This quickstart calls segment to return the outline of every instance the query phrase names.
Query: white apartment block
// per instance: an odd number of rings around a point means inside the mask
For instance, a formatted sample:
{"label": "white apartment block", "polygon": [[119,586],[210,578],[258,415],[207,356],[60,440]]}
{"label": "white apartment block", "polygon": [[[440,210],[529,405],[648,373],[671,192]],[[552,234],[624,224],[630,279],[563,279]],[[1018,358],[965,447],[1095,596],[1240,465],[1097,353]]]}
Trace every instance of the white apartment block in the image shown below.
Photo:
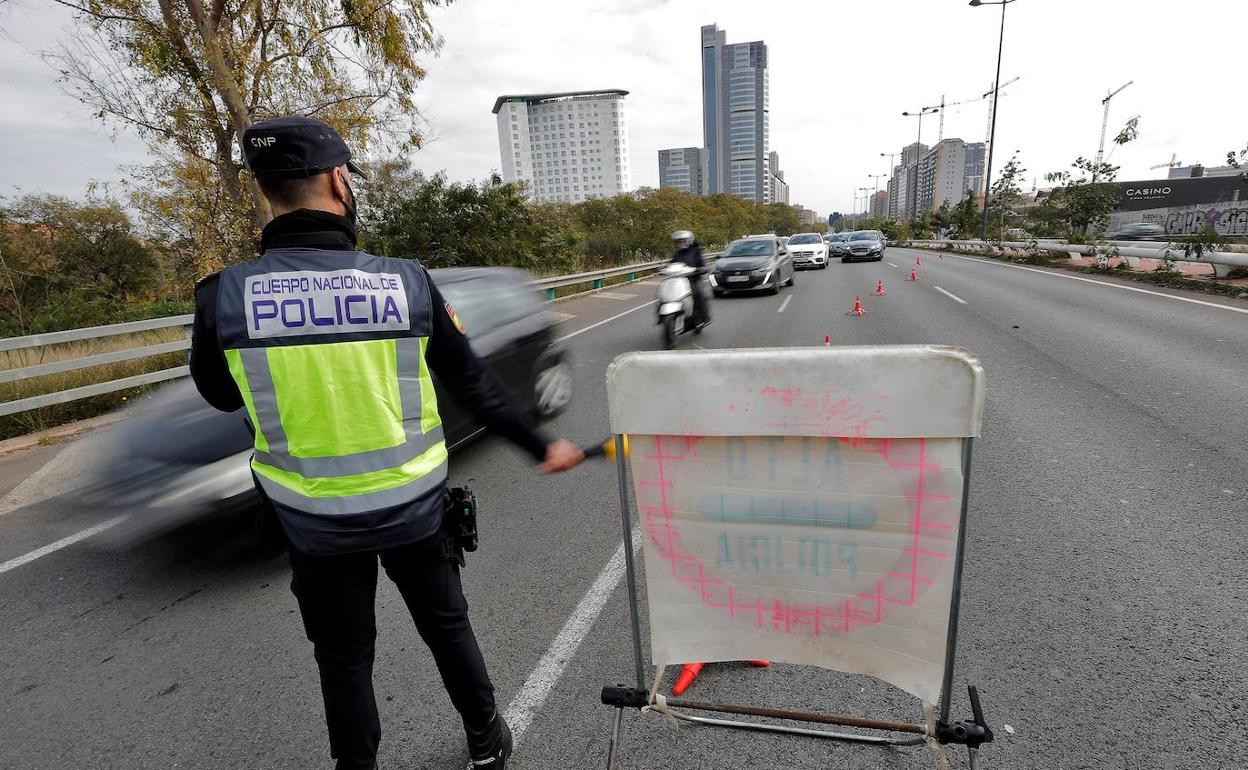
{"label": "white apartment block", "polygon": [[628,139],[624,97],[629,93],[619,88],[594,91],[500,96],[495,103],[502,171],[505,182],[527,182],[529,199],[538,202],[579,202],[589,199],[610,197],[630,190]]}

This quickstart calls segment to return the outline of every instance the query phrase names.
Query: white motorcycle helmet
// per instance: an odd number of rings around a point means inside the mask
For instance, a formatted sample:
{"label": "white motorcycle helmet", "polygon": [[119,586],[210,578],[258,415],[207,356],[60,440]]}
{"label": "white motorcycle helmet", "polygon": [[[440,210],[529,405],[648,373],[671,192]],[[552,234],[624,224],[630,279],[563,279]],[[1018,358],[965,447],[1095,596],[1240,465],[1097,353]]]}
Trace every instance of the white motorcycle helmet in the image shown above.
{"label": "white motorcycle helmet", "polygon": [[675,244],[677,248],[683,248],[691,245],[694,241],[694,236],[692,232],[687,230],[679,230],[672,233],[671,239]]}

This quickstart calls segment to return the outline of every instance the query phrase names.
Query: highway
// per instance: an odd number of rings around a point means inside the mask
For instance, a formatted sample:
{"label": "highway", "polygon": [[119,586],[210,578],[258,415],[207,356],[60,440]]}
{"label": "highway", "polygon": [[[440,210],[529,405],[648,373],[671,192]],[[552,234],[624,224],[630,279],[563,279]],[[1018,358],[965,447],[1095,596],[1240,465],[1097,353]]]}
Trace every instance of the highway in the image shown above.
{"label": "highway", "polygon": [[[983,751],[990,767],[1026,770],[1248,767],[1247,689],[1248,529],[1248,303],[982,260],[889,248],[883,263],[833,264],[827,270],[798,273],[795,287],[778,295],[716,299],[713,326],[679,344],[711,348],[840,344],[925,343],[964,345],[978,354],[987,373],[987,406],[973,472],[954,717],[969,718],[964,684],[978,684],[997,741]],[[95,535],[48,551],[48,547],[105,522],[67,495],[0,507],[0,768],[329,768],[318,684],[281,555],[258,555],[231,537],[201,528],[127,552],[110,552]],[[475,626],[499,694],[520,734],[514,768],[600,767],[613,712],[597,703],[600,686],[631,677],[627,606],[620,574],[620,530],[615,467],[595,461],[561,477],[539,477],[519,452],[493,438],[475,442],[452,459],[452,481],[471,481],[481,506],[482,546],[463,573]],[[383,579],[378,597],[377,689],[383,727],[381,768],[459,768],[467,759],[461,728],[394,587]],[[626,715],[620,768],[931,768],[928,748],[889,750],[668,723],[656,715]],[[554,305],[575,364],[577,399],[549,430],[588,444],[608,433],[603,373],[615,355],[659,346],[659,331],[647,306],[655,288],[643,282]],[[865,678],[781,664],[765,669],[726,664],[708,668],[689,693],[700,699],[917,720],[915,700]],[[73,481],[72,443],[0,457],[0,495],[55,465],[22,495],[37,498]],[[846,316],[857,293],[869,314]],[[920,254],[919,282],[903,280]],[[952,749],[953,767],[966,767],[966,753]],[[869,296],[878,278],[887,295]]]}

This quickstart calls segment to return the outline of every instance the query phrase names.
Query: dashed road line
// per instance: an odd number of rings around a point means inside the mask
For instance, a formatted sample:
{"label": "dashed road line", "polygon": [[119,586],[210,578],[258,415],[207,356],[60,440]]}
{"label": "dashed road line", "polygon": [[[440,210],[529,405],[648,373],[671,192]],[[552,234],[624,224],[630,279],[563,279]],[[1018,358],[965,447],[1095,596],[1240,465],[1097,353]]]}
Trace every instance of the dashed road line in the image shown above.
{"label": "dashed road line", "polygon": [[951,293],[939,286],[934,286],[935,289],[950,298],[959,303],[964,305],[969,304],[964,300]]}
{"label": "dashed road line", "polygon": [[891,267],[896,268],[899,266],[896,264],[891,262],[887,262],[887,264]]}
{"label": "dashed road line", "polygon": [[786,309],[792,299],[792,295],[788,295],[784,300],[779,307],[776,312],[779,313],[783,313]]}

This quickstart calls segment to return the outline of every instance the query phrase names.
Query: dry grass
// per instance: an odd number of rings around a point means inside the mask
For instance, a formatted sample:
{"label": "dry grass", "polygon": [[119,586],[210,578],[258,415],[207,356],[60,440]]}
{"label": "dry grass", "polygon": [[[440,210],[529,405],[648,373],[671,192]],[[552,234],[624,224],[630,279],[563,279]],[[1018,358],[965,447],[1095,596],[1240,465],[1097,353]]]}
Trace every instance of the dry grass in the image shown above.
{"label": "dry grass", "polygon": [[[0,401],[4,402],[122,378],[181,365],[187,360],[185,351],[160,355],[0,384]],[[77,358],[90,355],[174,341],[186,337],[184,328],[168,328],[126,335],[21,350],[0,352],[0,370],[7,370]],[[131,398],[148,388],[144,387],[126,390],[48,407],[0,418],[0,439],[6,438],[101,414],[123,405]]]}

